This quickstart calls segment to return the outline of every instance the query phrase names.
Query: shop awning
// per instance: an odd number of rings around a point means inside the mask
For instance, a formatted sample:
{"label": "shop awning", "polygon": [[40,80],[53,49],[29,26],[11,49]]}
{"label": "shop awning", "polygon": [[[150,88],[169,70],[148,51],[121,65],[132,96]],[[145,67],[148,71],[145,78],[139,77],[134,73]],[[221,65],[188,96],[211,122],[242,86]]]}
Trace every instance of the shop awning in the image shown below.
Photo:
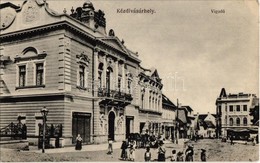
{"label": "shop awning", "polygon": [[227,131],[234,132],[238,132],[236,133],[241,132],[255,133],[258,133],[258,129],[252,128],[233,128],[231,129],[227,129]]}

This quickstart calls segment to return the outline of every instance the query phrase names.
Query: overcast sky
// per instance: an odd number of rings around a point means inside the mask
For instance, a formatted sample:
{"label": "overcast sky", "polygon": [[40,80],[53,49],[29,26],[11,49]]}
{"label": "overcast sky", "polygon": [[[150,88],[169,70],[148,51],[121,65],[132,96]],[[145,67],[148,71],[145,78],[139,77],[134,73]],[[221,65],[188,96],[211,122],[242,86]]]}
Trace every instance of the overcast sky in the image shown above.
{"label": "overcast sky", "polygon": [[[126,1],[98,0],[91,0],[96,10],[100,9],[104,11],[107,22],[107,31],[112,28],[120,39],[124,39],[126,47],[134,51],[138,51],[139,56],[142,61],[141,65],[146,68],[156,67],[164,85],[163,93],[168,97],[176,104],[177,97],[182,105],[189,105],[193,108],[194,112],[205,113],[210,112],[215,114],[215,102],[220,93],[222,87],[226,88],[227,93],[236,93],[241,92],[258,94],[258,79],[259,74],[258,59],[258,5],[256,0],[248,0],[244,1],[234,0],[207,0],[165,1],[138,1],[132,0]],[[65,7],[69,15],[72,6],[75,8],[82,5],[85,0],[71,1],[61,1],[47,0],[49,7],[61,13]],[[117,13],[117,9],[152,9],[157,12],[153,14],[143,14]],[[212,9],[219,10],[224,9],[225,13],[213,14]]]}

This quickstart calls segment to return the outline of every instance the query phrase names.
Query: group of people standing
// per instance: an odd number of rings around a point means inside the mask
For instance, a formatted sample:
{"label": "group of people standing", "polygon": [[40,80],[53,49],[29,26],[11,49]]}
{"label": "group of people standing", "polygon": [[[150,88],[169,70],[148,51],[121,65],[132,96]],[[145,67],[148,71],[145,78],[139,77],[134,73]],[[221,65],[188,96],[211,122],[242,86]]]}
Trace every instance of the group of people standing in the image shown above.
{"label": "group of people standing", "polygon": [[[177,161],[178,162],[186,161],[189,162],[193,162],[194,160],[194,146],[190,144],[190,145],[187,146],[186,150],[182,151],[179,151],[177,154],[176,150],[172,150],[172,152],[171,161],[173,162]],[[206,151],[205,149],[201,149],[201,151],[200,158],[202,162],[205,162],[206,160]],[[185,153],[185,157],[184,155]]]}
{"label": "group of people standing", "polygon": [[[190,162],[194,161],[194,146],[190,144],[188,144],[186,149],[178,152],[174,149],[173,151],[172,149],[172,154],[170,157],[170,160],[170,161],[175,162],[175,161],[179,162],[186,161],[190,161]],[[123,160],[127,160],[134,161],[135,159],[135,150],[136,146],[134,141],[130,141],[128,145],[127,141],[123,141],[121,148],[122,152],[121,153],[121,159]],[[158,162],[162,162],[166,161],[166,158],[169,158],[169,157],[166,157],[166,149],[163,141],[159,141],[158,143],[157,156],[157,160]],[[144,154],[144,161],[146,162],[150,162],[152,158],[152,154],[148,145]],[[201,156],[200,154],[201,161],[206,161],[206,151],[205,149],[201,149]]]}
{"label": "group of people standing", "polygon": [[[174,149],[173,151],[172,149],[172,155],[170,156],[170,160],[173,162],[177,161],[178,162],[187,161],[191,161],[191,163],[194,159],[194,146],[190,144],[188,144],[186,149],[178,152]],[[124,160],[135,161],[135,157],[136,143],[134,140],[128,140],[130,141],[125,140],[122,142],[121,149],[121,159]],[[163,140],[159,140],[158,142],[157,157],[157,161],[160,162],[164,162],[166,159],[166,148],[165,148]],[[150,150],[150,146],[147,146],[144,155],[144,160],[147,162],[151,161],[152,155]],[[76,139],[76,144],[75,149],[77,150],[81,150],[82,148],[82,139],[80,135],[78,135]],[[108,154],[112,154],[113,153],[113,149],[112,144],[113,143],[112,139],[109,139],[108,142]],[[205,149],[201,149],[201,156],[200,154],[201,161],[206,161],[206,151]]]}
{"label": "group of people standing", "polygon": [[126,160],[134,161],[135,159],[135,153],[136,145],[135,141],[132,140],[128,142],[127,141],[123,141],[121,147],[122,152],[121,153],[121,159]]}

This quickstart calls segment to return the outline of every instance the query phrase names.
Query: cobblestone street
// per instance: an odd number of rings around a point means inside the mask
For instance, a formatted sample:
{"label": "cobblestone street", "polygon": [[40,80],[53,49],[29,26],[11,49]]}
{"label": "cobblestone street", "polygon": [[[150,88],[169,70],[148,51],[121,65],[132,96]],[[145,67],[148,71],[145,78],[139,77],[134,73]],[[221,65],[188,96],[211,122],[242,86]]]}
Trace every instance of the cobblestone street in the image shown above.
{"label": "cobblestone street", "polygon": [[[95,146],[88,145],[90,146],[84,146],[84,148],[88,147],[93,148],[88,151],[78,151],[64,152],[73,147],[67,147],[61,150],[59,149],[52,149],[51,153],[48,149],[47,149],[45,154],[40,153],[40,150],[35,151],[31,150],[27,152],[20,152],[12,150],[5,149],[1,149],[1,161],[6,162],[12,161],[17,162],[34,162],[43,161],[47,162],[54,161],[85,161],[83,162],[98,161],[113,162],[124,161],[120,159],[120,149],[114,149],[113,155],[107,155],[107,150],[95,150]],[[258,152],[259,145],[254,146],[248,142],[247,146],[244,142],[236,143],[232,146],[228,143],[223,143],[219,140],[209,139],[205,139],[197,142],[191,142],[194,146],[194,150],[195,154],[194,157],[194,161],[200,161],[200,149],[204,147],[207,151],[207,161],[255,161],[259,160],[259,156]],[[171,161],[169,157],[173,148],[178,151],[183,150],[183,146],[170,143],[165,144],[167,151],[166,153],[167,161]],[[145,149],[136,149],[136,161],[143,162],[144,160],[143,156],[144,156]],[[157,156],[157,149],[151,149],[152,157],[153,162]],[[106,145],[101,146],[104,148]]]}

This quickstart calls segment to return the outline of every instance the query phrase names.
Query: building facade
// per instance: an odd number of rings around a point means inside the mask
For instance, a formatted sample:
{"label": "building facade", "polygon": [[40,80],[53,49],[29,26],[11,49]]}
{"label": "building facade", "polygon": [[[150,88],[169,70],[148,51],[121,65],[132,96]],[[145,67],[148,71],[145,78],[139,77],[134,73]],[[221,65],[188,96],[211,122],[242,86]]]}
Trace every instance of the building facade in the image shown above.
{"label": "building facade", "polygon": [[252,117],[249,114],[250,108],[254,107],[253,105],[253,101],[258,98],[253,94],[237,93],[239,94],[227,94],[224,88],[223,87],[219,96],[216,101],[216,136],[219,137],[223,136],[227,136],[227,130],[231,129],[235,130],[251,128],[252,127],[251,122]]}
{"label": "building facade", "polygon": [[164,138],[170,140],[174,140],[174,136],[176,124],[176,112],[177,108],[171,100],[163,94],[162,95],[162,129],[162,134]]}
{"label": "building facade", "polygon": [[162,86],[161,80],[156,69],[155,68],[147,69],[141,67],[139,75],[139,81],[141,96],[140,100],[139,117],[140,129],[140,133],[144,133],[147,131],[151,134],[157,135],[161,134],[161,128],[162,106],[162,90],[163,84]]}
{"label": "building facade", "polygon": [[206,114],[199,114],[195,115],[198,116],[199,127],[198,134],[199,136],[203,136],[205,138],[214,138],[216,135],[216,117],[215,119],[216,115],[214,114],[210,114],[209,112]]}
{"label": "building facade", "polygon": [[1,39],[0,56],[0,129],[17,120],[17,118],[22,119],[21,123],[26,124],[28,140],[37,144],[37,139],[42,122],[40,110],[44,107],[48,109],[47,124],[62,124],[62,137],[66,144],[73,144],[78,133],[82,136],[84,144],[106,142],[108,138],[116,141],[120,141],[128,137],[130,133],[144,133],[147,129],[151,133],[159,136],[162,132],[162,82],[155,68],[147,69],[141,68],[137,53],[130,50],[124,45],[124,41],[120,41],[112,29],[106,34],[106,21],[104,12],[95,9],[91,2],[87,2],[68,13],[64,9],[64,13],[60,14],[49,8],[47,1],[35,0],[26,0],[20,7],[8,2],[0,5],[1,14],[0,41]]}

